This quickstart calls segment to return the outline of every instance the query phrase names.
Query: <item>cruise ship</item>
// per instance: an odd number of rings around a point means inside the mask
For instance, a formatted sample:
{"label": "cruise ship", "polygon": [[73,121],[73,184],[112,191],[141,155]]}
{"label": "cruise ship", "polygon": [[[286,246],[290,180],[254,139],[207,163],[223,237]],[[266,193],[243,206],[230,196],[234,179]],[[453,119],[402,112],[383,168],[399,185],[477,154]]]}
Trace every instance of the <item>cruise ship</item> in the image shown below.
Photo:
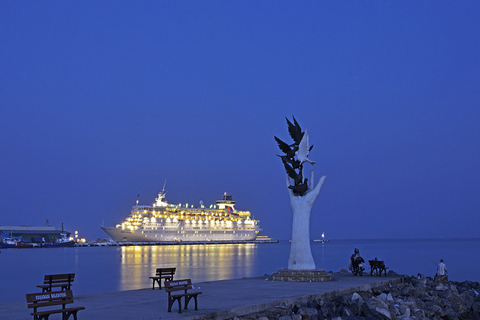
{"label": "cruise ship", "polygon": [[171,205],[165,200],[166,193],[164,188],[158,195],[153,205],[139,205],[138,202],[133,206],[129,216],[120,224],[115,227],[101,227],[114,241],[121,242],[207,242],[211,241],[220,242],[238,242],[255,240],[260,230],[259,220],[252,219],[250,211],[237,211],[232,196],[225,193],[222,200],[218,200],[215,205],[205,206],[201,201],[199,207],[186,204]]}

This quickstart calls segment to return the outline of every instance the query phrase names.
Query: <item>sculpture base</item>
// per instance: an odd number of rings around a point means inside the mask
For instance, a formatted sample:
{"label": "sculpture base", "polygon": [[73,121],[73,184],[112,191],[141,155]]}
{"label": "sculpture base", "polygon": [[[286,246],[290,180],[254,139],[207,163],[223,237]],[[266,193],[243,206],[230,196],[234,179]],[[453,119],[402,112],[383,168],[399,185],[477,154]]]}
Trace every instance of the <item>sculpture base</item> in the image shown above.
{"label": "sculpture base", "polygon": [[282,269],[276,273],[272,274],[272,280],[277,281],[303,282],[318,282],[331,281],[331,275],[327,274],[325,270],[294,270]]}

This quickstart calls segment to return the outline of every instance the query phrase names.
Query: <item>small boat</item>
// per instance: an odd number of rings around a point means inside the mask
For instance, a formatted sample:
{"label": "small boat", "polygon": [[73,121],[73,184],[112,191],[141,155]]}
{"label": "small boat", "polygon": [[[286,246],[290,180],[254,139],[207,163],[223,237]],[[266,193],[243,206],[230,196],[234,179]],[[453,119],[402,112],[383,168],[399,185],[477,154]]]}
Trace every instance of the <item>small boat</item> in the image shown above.
{"label": "small boat", "polygon": [[325,238],[324,232],[322,232],[322,239],[318,239],[312,240],[316,243],[325,243],[329,241],[330,240],[326,239]]}
{"label": "small boat", "polygon": [[45,243],[42,245],[46,248],[61,247],[72,247],[75,245],[75,241],[71,240],[68,239],[66,233],[60,233],[61,237],[57,238],[55,242],[49,243]]}
{"label": "small boat", "polygon": [[1,241],[0,243],[0,247],[3,248],[15,248],[17,243],[16,239],[12,238],[4,238],[2,243]]}
{"label": "small boat", "polygon": [[5,248],[32,248],[35,246],[31,243],[28,243],[23,241],[22,239],[16,238],[4,238],[2,243],[1,241],[0,243],[0,247]]}

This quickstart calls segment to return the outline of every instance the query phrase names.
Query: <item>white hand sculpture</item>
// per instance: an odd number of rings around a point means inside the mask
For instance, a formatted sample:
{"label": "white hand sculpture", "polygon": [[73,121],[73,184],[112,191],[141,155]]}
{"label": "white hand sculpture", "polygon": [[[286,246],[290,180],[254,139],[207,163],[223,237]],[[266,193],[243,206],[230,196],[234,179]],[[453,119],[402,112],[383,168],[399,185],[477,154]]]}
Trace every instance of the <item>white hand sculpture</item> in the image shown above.
{"label": "white hand sculpture", "polygon": [[317,185],[314,188],[314,172],[311,170],[308,191],[302,196],[295,196],[292,190],[288,188],[291,184],[290,179],[287,174],[287,186],[290,198],[290,202],[293,212],[292,235],[290,253],[288,265],[288,269],[293,270],[314,270],[316,266],[311,251],[309,229],[311,209],[312,209],[314,202],[318,196],[321,189],[326,178],[326,176],[322,176]]}

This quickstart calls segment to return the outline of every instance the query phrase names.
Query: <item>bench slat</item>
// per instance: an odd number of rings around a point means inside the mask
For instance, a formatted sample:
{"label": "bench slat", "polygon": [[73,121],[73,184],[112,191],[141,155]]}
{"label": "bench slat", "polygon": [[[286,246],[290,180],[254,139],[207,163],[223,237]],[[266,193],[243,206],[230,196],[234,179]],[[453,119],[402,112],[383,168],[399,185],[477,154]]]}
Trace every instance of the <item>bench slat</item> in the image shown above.
{"label": "bench slat", "polygon": [[[192,292],[187,292],[193,288],[192,284],[191,279],[181,279],[183,280],[169,281],[165,281],[165,290],[168,294],[168,312],[171,312],[171,309],[176,300],[178,301],[179,309],[179,313],[182,313],[181,300],[182,297],[185,297],[185,305],[184,309],[187,309],[189,301],[193,298],[195,302],[195,310],[198,310],[197,296],[203,293],[198,291]],[[174,293],[182,291],[184,293]]]}
{"label": "bench slat", "polygon": [[83,310],[86,308],[84,307],[75,307],[75,308],[57,309],[53,310],[43,311],[31,313],[31,315],[44,315],[48,314],[61,313],[75,311]]}
{"label": "bench slat", "polygon": [[[72,306],[66,307],[67,304],[74,304],[73,294],[71,290],[66,290],[64,291],[48,292],[36,293],[32,293],[26,294],[27,307],[34,310],[31,314],[36,320],[39,317],[47,316],[51,314],[61,313],[63,314],[62,318],[66,318],[72,315],[76,319],[76,315],[79,310],[84,310],[86,307],[78,306]],[[62,307],[59,309],[39,310],[39,308],[50,307],[53,306]]]}
{"label": "bench slat", "polygon": [[164,279],[164,281],[171,280],[169,281],[173,280],[174,275],[176,271],[176,270],[175,266],[174,268],[157,268],[156,271],[156,275],[148,278],[152,279],[152,289],[155,289],[155,283],[157,283],[160,289],[162,288],[161,284],[161,280]]}
{"label": "bench slat", "polygon": [[369,260],[369,262],[371,270],[370,274],[373,275],[374,273],[378,275],[379,276],[381,276],[382,272],[383,274],[384,272],[386,277],[386,271],[388,268],[387,266],[386,268],[384,261],[380,260]]}
{"label": "bench slat", "polygon": [[43,284],[39,285],[36,286],[46,292],[52,291],[52,288],[57,287],[59,287],[66,290],[69,290],[75,278],[75,273],[69,273],[65,274],[57,274],[45,275],[44,278]]}

